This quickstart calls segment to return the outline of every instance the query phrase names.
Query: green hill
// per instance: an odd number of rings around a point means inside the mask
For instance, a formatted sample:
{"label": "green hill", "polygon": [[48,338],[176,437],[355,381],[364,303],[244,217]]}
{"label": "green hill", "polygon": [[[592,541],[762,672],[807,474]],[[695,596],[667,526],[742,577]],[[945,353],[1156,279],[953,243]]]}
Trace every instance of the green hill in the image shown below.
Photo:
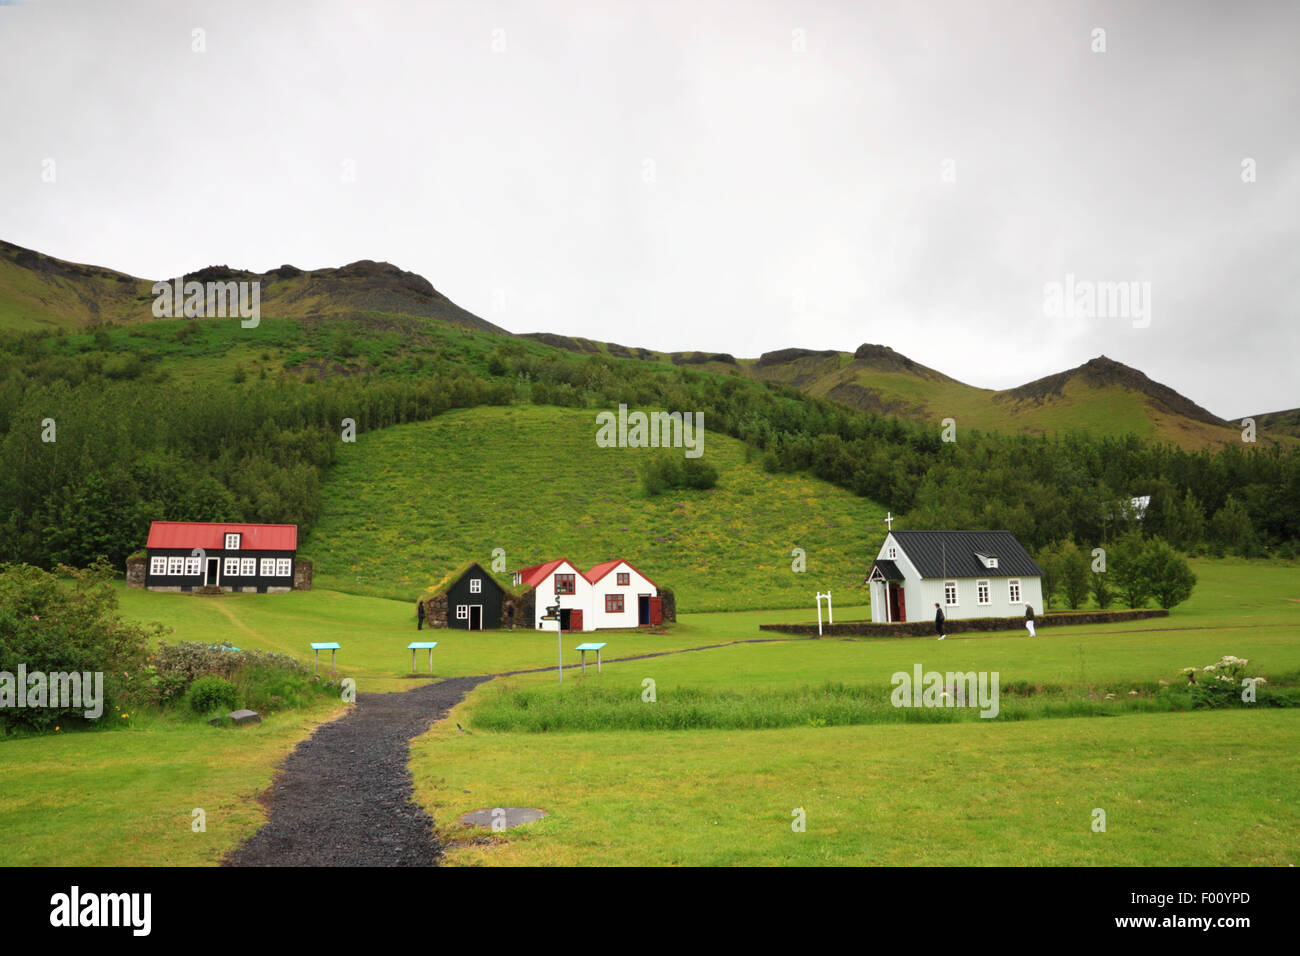
{"label": "green hill", "polygon": [[[673,491],[648,499],[642,491],[637,465],[652,449],[597,448],[595,412],[540,405],[462,409],[431,420],[358,435],[356,443],[344,445],[323,489],[322,515],[303,548],[316,562],[316,583],[329,588],[410,599],[458,563],[471,558],[490,568],[493,548],[504,548],[508,571],[564,556],[583,568],[619,556],[676,593],[679,609],[690,611],[775,607],[813,607],[815,591],[830,589],[843,605],[865,602],[864,576],[870,549],[884,537],[883,507],[806,475],[765,474],[737,440],[707,431],[704,459],[720,471],[717,488],[706,491]],[[806,552],[806,573],[793,572],[791,551],[798,546]]]}

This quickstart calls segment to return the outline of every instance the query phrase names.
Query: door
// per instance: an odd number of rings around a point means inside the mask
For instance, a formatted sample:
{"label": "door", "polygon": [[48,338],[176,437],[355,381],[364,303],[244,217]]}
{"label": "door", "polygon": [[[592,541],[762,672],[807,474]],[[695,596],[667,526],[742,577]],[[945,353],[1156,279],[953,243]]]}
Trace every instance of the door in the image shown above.
{"label": "door", "polygon": [[579,631],[583,630],[583,612],[580,608],[571,610],[570,629],[575,631]]}
{"label": "door", "polygon": [[469,605],[469,622],[468,626],[470,630],[483,630],[483,605]]}
{"label": "door", "polygon": [[900,621],[899,591],[895,585],[889,584],[889,591],[890,622],[895,622]]}
{"label": "door", "polygon": [[638,625],[648,625],[650,622],[650,595],[640,595],[638,598]]}
{"label": "door", "polygon": [[897,587],[898,603],[898,621],[903,622],[907,621],[906,614],[905,596],[904,589],[901,585]]}
{"label": "door", "polygon": [[649,622],[652,626],[662,624],[662,598],[658,596],[649,597]]}
{"label": "door", "polygon": [[219,558],[208,558],[206,564],[206,572],[204,582],[205,586],[216,586],[219,582]]}
{"label": "door", "polygon": [[560,629],[563,631],[567,631],[571,629],[571,616],[573,612],[570,609],[562,608],[560,610]]}

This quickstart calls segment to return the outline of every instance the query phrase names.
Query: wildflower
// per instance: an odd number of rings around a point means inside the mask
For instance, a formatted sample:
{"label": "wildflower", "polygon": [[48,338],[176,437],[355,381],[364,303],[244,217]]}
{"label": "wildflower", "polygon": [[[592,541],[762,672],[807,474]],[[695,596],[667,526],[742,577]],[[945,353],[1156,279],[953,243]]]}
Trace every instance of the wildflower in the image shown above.
{"label": "wildflower", "polygon": [[33,615],[33,620],[37,621],[41,620],[40,619],[38,615]]}
{"label": "wildflower", "polygon": [[60,728],[57,724],[55,728],[55,732],[59,732],[60,730]]}
{"label": "wildflower", "polygon": [[1135,690],[1130,690],[1128,694],[1130,696],[1138,696],[1138,691],[1134,689]]}
{"label": "wildflower", "polygon": [[1217,666],[1212,664],[1213,665],[1207,665],[1201,669],[1205,672],[1209,672],[1217,670]]}

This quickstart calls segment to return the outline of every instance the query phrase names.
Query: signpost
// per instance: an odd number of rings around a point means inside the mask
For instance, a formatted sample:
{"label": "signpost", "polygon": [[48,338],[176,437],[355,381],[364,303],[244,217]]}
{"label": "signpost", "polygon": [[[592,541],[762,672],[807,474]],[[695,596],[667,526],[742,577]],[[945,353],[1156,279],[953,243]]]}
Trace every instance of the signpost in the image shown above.
{"label": "signpost", "polygon": [[429,672],[432,676],[432,649],[437,646],[437,642],[411,642],[407,648],[412,650],[412,673],[414,673],[416,668],[415,661],[416,655],[415,653],[417,649],[428,649]]}
{"label": "signpost", "polygon": [[817,592],[818,634],[822,637],[821,601],[823,597],[826,599],[827,612],[829,619],[829,624],[833,625],[833,613],[831,603],[831,591],[824,594]]}
{"label": "signpost", "polygon": [[555,621],[557,625],[557,632],[558,670],[560,683],[563,681],[563,661],[561,617],[559,600],[557,596],[555,605],[546,606],[546,612],[540,619],[544,621]]}

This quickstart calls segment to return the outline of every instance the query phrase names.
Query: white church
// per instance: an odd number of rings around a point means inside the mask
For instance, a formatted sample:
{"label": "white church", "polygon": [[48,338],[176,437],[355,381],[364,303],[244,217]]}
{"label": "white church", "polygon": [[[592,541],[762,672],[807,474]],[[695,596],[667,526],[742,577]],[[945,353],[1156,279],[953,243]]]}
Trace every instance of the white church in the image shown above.
{"label": "white church", "polygon": [[886,623],[933,619],[936,602],[941,606],[947,619],[1024,616],[1026,607],[1031,605],[1036,615],[1044,612],[1041,581],[1043,570],[1009,531],[892,530],[892,527],[867,575],[873,623]]}

